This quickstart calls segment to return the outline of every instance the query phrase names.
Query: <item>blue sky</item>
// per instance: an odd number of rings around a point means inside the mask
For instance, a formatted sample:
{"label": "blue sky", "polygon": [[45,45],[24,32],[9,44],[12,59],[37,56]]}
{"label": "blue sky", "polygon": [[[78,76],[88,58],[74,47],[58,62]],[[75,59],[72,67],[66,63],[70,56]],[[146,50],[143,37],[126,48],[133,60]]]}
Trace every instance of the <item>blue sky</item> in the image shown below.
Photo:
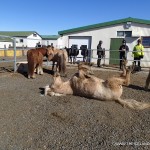
{"label": "blue sky", "polygon": [[24,1],[16,0],[2,0],[0,10],[0,19],[1,17],[0,26],[0,31],[35,31],[42,35],[57,35],[59,31],[88,25],[121,19],[129,17],[150,20],[150,0],[142,0],[144,1],[138,0],[22,0]]}

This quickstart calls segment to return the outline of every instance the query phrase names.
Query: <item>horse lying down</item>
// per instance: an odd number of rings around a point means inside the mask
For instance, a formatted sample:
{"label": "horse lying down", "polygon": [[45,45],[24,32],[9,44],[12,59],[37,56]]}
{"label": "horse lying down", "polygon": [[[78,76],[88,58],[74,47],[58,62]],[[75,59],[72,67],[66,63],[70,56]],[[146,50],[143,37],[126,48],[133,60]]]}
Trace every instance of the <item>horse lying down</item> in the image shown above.
{"label": "horse lying down", "polygon": [[145,86],[145,90],[149,90],[148,89],[150,82],[150,71],[149,69],[149,73],[146,79]]}
{"label": "horse lying down", "polygon": [[130,77],[131,71],[130,69],[127,69],[127,72],[125,77],[112,77],[105,80],[98,78],[93,75],[90,75],[91,69],[87,66],[83,64],[84,65],[79,65],[78,72],[79,73],[74,74],[69,80],[64,82],[61,78],[59,74],[55,74],[53,78],[53,81],[52,85],[48,86],[45,87],[45,95],[56,96],[61,96],[70,94],[71,95],[75,95],[84,97],[91,98],[99,100],[110,101],[115,101],[119,103],[123,106],[127,106],[129,108],[133,109],[142,110],[148,108],[150,108],[150,104],[139,102],[135,100],[131,99],[124,100],[120,98],[122,94],[123,90],[122,84],[128,86],[130,81]]}

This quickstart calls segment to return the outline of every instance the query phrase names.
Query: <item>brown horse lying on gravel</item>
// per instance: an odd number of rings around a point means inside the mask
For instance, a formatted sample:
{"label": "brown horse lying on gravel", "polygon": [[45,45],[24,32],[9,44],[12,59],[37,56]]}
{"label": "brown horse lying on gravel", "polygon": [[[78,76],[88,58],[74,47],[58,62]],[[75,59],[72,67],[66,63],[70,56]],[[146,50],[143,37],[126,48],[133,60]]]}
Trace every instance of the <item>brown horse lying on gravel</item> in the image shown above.
{"label": "brown horse lying on gravel", "polygon": [[45,95],[56,96],[60,96],[68,94],[86,97],[88,98],[92,98],[100,100],[109,101],[115,101],[119,103],[124,106],[126,106],[132,109],[142,110],[143,109],[150,108],[150,104],[139,102],[135,100],[132,99],[124,100],[120,98],[122,94],[123,90],[122,85],[129,85],[131,70],[129,69],[127,70],[126,77],[112,77],[106,80],[101,79],[89,74],[91,70],[87,65],[82,64],[84,65],[79,65],[79,71],[69,80],[65,82],[61,79],[60,75],[56,74],[53,79],[55,79],[50,87],[48,86],[45,87]]}

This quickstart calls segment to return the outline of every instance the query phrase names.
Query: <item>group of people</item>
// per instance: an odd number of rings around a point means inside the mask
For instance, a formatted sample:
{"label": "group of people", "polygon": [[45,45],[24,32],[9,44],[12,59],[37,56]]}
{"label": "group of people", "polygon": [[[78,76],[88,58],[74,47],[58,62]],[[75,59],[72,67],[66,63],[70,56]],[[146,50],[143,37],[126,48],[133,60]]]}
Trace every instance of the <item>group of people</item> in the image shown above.
{"label": "group of people", "polygon": [[[142,44],[142,40],[140,38],[139,40],[138,38],[137,43],[134,47],[133,50],[132,55],[134,58],[134,63],[136,67],[136,62],[138,65],[138,71],[142,70],[141,69],[141,64],[140,62],[141,60],[144,56],[144,48]],[[119,53],[120,65],[120,70],[122,70],[122,61],[123,59],[127,59],[127,53],[129,52],[129,48],[126,44],[126,40],[124,39],[123,39],[122,44],[119,49]],[[105,50],[106,49],[102,48],[102,43],[104,42],[100,41],[99,42],[97,46],[97,53],[98,57],[97,62],[97,67],[100,67],[101,63],[101,59],[105,56]]]}

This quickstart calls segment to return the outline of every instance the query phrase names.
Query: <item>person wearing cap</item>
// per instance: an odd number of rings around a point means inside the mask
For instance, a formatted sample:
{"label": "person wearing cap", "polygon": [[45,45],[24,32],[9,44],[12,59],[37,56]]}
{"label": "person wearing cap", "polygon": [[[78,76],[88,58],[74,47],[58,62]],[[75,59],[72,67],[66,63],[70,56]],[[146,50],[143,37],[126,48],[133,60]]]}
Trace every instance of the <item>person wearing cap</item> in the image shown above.
{"label": "person wearing cap", "polygon": [[142,40],[140,39],[138,39],[137,42],[138,43],[134,46],[133,51],[132,53],[134,57],[134,62],[136,67],[136,63],[138,60],[138,66],[140,71],[141,69],[140,62],[141,60],[144,56],[144,48],[142,44]]}
{"label": "person wearing cap", "polygon": [[122,60],[125,59],[126,61],[127,57],[127,53],[129,50],[129,48],[126,44],[126,40],[123,39],[122,44],[119,49],[120,57],[120,70],[122,70]]}
{"label": "person wearing cap", "polygon": [[97,46],[97,53],[98,57],[97,62],[97,66],[100,67],[101,63],[101,59],[104,57],[105,53],[104,49],[102,49],[102,43],[104,43],[100,40]]}

